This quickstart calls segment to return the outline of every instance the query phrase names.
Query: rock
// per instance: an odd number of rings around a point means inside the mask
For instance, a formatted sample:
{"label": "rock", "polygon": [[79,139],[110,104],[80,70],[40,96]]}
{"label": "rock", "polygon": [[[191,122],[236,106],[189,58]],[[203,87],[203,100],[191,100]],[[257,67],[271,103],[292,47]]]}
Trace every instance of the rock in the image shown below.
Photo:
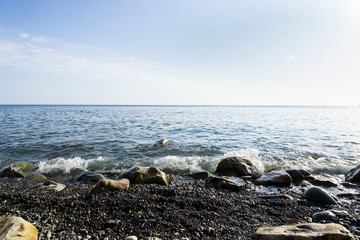
{"label": "rock", "polygon": [[137,240],[139,239],[135,236],[129,236],[124,239],[126,240]]}
{"label": "rock", "polygon": [[59,183],[57,183],[53,181],[48,181],[46,182],[37,184],[31,187],[32,188],[44,188],[53,190],[58,191],[62,191],[66,186],[66,185]]}
{"label": "rock", "polygon": [[287,169],[289,170],[285,170],[291,177],[293,182],[297,182],[305,180],[311,180],[315,177],[312,177],[308,171],[300,169]]}
{"label": "rock", "polygon": [[125,178],[129,179],[130,183],[133,184],[153,184],[151,183],[163,185],[168,185],[168,179],[166,174],[158,169],[159,168],[151,167],[134,167],[127,170],[119,175],[119,178]]}
{"label": "rock", "polygon": [[4,216],[0,217],[0,239],[9,240],[37,240],[38,238],[38,230],[30,223],[19,217],[13,216]]}
{"label": "rock", "polygon": [[166,138],[164,139],[162,139],[156,142],[155,146],[158,145],[167,145],[169,142]]}
{"label": "rock", "polygon": [[336,187],[338,186],[338,184],[329,180],[319,179],[315,179],[315,178],[311,180],[307,180],[312,184],[318,186]]}
{"label": "rock", "polygon": [[204,234],[211,236],[215,234],[215,232],[214,228],[210,227],[207,227],[203,229]]}
{"label": "rock", "polygon": [[347,182],[360,183],[360,165],[358,165],[358,166],[352,169],[345,174],[345,179]]}
{"label": "rock", "polygon": [[116,227],[119,223],[121,221],[117,220],[108,220],[105,225],[106,228],[112,228]]}
{"label": "rock", "polygon": [[77,181],[86,184],[95,184],[101,180],[105,179],[105,178],[102,174],[94,172],[86,171],[85,172],[81,172],[83,173],[78,177]]}
{"label": "rock", "polygon": [[204,180],[208,178],[210,176],[209,172],[205,171],[204,172],[200,172],[191,174],[190,176],[196,179],[200,179]]}
{"label": "rock", "polygon": [[237,177],[250,176],[253,178],[257,178],[261,175],[260,174],[255,165],[249,160],[244,158],[236,157],[227,157],[229,158],[222,159],[218,165],[215,172],[216,174],[224,176],[233,176]]}
{"label": "rock", "polygon": [[128,189],[130,184],[130,182],[128,179],[124,178],[125,179],[116,180],[104,179],[99,181],[91,191],[90,193],[93,194],[101,193],[102,192],[115,191],[123,189]]}
{"label": "rock", "polygon": [[238,192],[241,191],[248,189],[251,189],[252,186],[251,183],[245,181],[241,179],[237,179],[236,182],[228,179],[218,177],[214,177],[210,176],[206,181],[206,185],[214,187],[217,187],[222,189],[226,189]]}
{"label": "rock", "polygon": [[263,195],[257,196],[257,198],[268,199],[272,199],[276,198],[281,199],[288,199],[293,201],[295,199],[291,196],[286,194],[282,195],[283,194],[270,194],[268,195]]}
{"label": "rock", "polygon": [[12,165],[14,168],[23,173],[29,174],[34,172],[36,169],[36,167],[34,163],[27,161],[21,161],[19,162],[14,162]]}
{"label": "rock", "polygon": [[285,171],[283,170],[279,170],[281,171],[276,171],[268,173],[263,174],[260,178],[255,181],[256,184],[263,185],[283,186],[288,186],[288,187],[292,185],[292,179],[289,174]]}
{"label": "rock", "polygon": [[9,168],[5,168],[0,174],[0,177],[19,178],[25,178],[25,175],[19,172],[13,168],[11,167],[7,167]]}
{"label": "rock", "polygon": [[276,227],[262,227],[258,228],[255,234],[255,239],[262,240],[314,240],[355,240],[355,239],[346,228],[338,224],[332,223],[327,224],[311,223],[305,223],[307,224],[287,225]]}
{"label": "rock", "polygon": [[30,182],[43,181],[47,179],[47,177],[43,175],[39,174],[40,175],[34,175],[26,178],[27,181]]}
{"label": "rock", "polygon": [[319,187],[314,186],[309,188],[308,188],[305,193],[305,198],[310,202],[314,204],[325,205],[330,205],[334,204],[337,205],[339,204],[339,200],[335,199],[337,198],[331,195],[331,194],[327,192],[323,189]]}
{"label": "rock", "polygon": [[331,211],[323,211],[321,212],[320,212],[313,214],[312,218],[313,220],[313,222],[331,222],[335,222],[337,218],[337,216]]}

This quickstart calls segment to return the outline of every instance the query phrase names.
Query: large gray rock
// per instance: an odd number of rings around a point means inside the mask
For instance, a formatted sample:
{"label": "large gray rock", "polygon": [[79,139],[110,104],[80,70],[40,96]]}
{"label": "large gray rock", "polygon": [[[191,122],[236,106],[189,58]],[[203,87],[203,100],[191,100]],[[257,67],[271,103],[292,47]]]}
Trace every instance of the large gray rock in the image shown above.
{"label": "large gray rock", "polygon": [[125,178],[129,179],[130,183],[133,184],[153,184],[168,185],[168,179],[166,174],[158,169],[159,168],[151,167],[134,167],[127,170],[119,175],[119,178]]}
{"label": "large gray rock", "polygon": [[239,177],[250,176],[253,178],[257,178],[261,175],[260,174],[258,170],[254,164],[249,160],[244,158],[236,157],[227,157],[229,158],[222,159],[218,165],[215,172],[216,174],[224,176],[230,176]]}
{"label": "large gray rock", "polygon": [[291,186],[292,184],[292,179],[289,174],[285,171],[283,170],[279,170],[281,171],[276,171],[268,173],[263,174],[260,178],[255,181],[256,184],[261,185],[280,186]]}
{"label": "large gray rock", "polygon": [[0,173],[0,177],[18,178],[25,178],[25,175],[11,167],[7,167],[9,168],[6,168],[2,171]]}
{"label": "large gray rock", "polygon": [[322,205],[339,205],[340,202],[333,196],[329,193],[323,189],[319,187],[314,186],[309,188],[308,188],[305,193],[305,197],[310,203]]}
{"label": "large gray rock", "polygon": [[252,185],[248,182],[241,179],[236,179],[236,181],[234,180],[218,177],[215,177],[211,176],[212,177],[207,178],[206,183],[207,186],[215,187],[223,189],[227,189],[233,191],[239,192],[247,189],[251,189]]}
{"label": "large gray rock", "polygon": [[355,239],[346,228],[338,224],[332,223],[327,224],[311,223],[305,223],[307,224],[287,225],[276,227],[262,227],[258,228],[255,234],[255,239],[262,240],[355,240]]}
{"label": "large gray rock", "polygon": [[0,217],[0,239],[9,240],[37,240],[38,238],[38,230],[30,223],[19,217],[13,216],[4,216]]}
{"label": "large gray rock", "polygon": [[105,178],[102,174],[94,172],[86,171],[84,173],[83,171],[79,177],[78,177],[77,181],[81,183],[90,184],[95,184],[101,180],[105,179]]}
{"label": "large gray rock", "polygon": [[345,179],[347,182],[360,183],[360,165],[358,165],[358,166],[352,169],[348,172],[345,175]]}
{"label": "large gray rock", "polygon": [[101,193],[103,192],[116,191],[129,188],[130,182],[128,179],[124,178],[125,179],[116,180],[104,179],[99,181],[91,191],[90,193],[93,194]]}

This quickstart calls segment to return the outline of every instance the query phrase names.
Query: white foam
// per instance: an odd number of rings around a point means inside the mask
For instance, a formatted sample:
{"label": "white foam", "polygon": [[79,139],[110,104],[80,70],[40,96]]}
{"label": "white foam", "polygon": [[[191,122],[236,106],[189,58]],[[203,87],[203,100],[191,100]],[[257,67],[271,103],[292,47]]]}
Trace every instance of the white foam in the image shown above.
{"label": "white foam", "polygon": [[177,171],[187,171],[192,173],[193,172],[202,171],[201,163],[203,162],[203,157],[195,156],[187,157],[171,156],[168,156],[160,158],[154,160],[154,166],[159,168],[160,169],[169,169]]}
{"label": "white foam", "polygon": [[68,158],[59,157],[57,158],[38,162],[38,171],[41,173],[46,173],[50,172],[54,170],[61,170],[66,173],[71,173],[69,172],[73,169],[78,169],[87,170],[88,166],[93,163],[97,162],[101,162],[106,161],[101,157],[94,159],[84,159],[80,157]]}
{"label": "white foam", "polygon": [[168,156],[157,159],[154,160],[153,164],[160,169],[168,169],[176,171],[186,171],[192,173],[202,171],[208,171],[211,173],[215,172],[217,166],[221,159],[228,157],[241,157],[246,158],[250,160],[255,164],[259,171],[264,172],[264,166],[260,158],[259,153],[260,152],[256,149],[247,148],[249,149],[243,149],[227,153],[220,157],[212,158],[213,157],[193,156],[188,157],[172,156]]}

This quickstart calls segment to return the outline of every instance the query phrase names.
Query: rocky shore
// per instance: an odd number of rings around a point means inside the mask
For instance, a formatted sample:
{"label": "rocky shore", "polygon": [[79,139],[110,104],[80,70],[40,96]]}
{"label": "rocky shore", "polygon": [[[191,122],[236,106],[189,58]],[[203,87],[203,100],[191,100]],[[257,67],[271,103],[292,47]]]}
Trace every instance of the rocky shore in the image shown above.
{"label": "rocky shore", "polygon": [[[325,226],[328,223],[337,223],[344,227],[340,238],[315,238],[319,239],[360,239],[360,195],[343,193],[337,196],[328,196],[326,190],[315,187],[309,192],[309,186],[273,183],[269,192],[262,179],[262,184],[244,179],[245,185],[228,178],[208,177],[201,174],[192,177],[166,174],[167,183],[157,183],[139,184],[132,181],[138,181],[139,175],[127,176],[129,185],[115,185],[116,189],[107,188],[110,185],[101,185],[101,190],[93,192],[103,180],[119,179],[119,175],[109,174],[87,173],[81,178],[81,173],[61,174],[45,176],[41,175],[23,178],[19,175],[12,177],[3,175],[0,179],[0,216],[17,216],[32,224],[38,231],[38,239],[164,239],[268,239],[261,234],[260,227],[291,225],[300,223],[309,228],[311,222],[317,222]],[[297,238],[279,238],[270,239],[298,239]]]}

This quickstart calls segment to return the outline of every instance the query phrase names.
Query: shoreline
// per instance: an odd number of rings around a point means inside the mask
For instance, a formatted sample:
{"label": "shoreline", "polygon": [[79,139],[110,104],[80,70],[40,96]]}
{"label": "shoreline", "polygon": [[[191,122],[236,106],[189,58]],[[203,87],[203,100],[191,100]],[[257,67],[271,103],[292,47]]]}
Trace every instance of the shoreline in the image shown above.
{"label": "shoreline", "polygon": [[252,239],[257,228],[265,226],[277,226],[293,224],[301,222],[309,222],[313,214],[325,210],[334,209],[347,211],[357,221],[351,222],[339,219],[339,223],[346,227],[355,237],[360,238],[360,225],[358,226],[358,218],[360,202],[360,197],[356,195],[342,196],[344,204],[340,206],[329,205],[325,206],[318,206],[310,204],[298,190],[290,187],[277,187],[279,195],[271,197],[255,189],[238,192],[206,186],[204,180],[198,180],[183,176],[169,174],[169,186],[163,186],[155,184],[131,184],[129,189],[93,195],[89,194],[93,186],[75,183],[74,176],[68,175],[49,176],[47,180],[65,184],[66,188],[59,192],[52,190],[40,188],[31,188],[35,184],[23,179],[0,178],[0,215],[20,216],[35,226],[39,232],[39,239],[123,239],[128,236],[135,235],[139,239],[145,239],[150,237],[162,239]]}

